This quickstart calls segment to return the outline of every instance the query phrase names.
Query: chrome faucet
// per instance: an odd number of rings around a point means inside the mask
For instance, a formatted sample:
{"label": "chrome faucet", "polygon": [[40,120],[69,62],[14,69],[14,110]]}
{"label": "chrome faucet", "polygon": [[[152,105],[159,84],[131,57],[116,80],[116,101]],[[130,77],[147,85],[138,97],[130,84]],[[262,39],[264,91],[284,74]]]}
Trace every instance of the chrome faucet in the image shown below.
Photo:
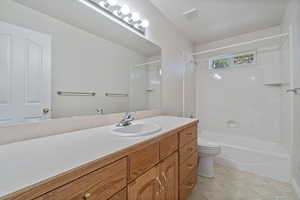
{"label": "chrome faucet", "polygon": [[121,121],[116,125],[119,127],[127,126],[131,125],[133,120],[135,119],[132,115],[132,113],[128,112],[127,111]]}

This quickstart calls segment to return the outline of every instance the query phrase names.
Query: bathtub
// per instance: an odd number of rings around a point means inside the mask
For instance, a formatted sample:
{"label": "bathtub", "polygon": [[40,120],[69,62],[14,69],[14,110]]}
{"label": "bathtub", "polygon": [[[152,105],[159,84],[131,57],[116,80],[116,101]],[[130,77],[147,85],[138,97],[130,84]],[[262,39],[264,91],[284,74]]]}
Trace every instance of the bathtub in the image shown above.
{"label": "bathtub", "polygon": [[266,176],[280,181],[289,182],[290,180],[290,157],[288,151],[283,148],[280,144],[262,141],[250,138],[243,137],[226,134],[215,133],[207,131],[202,131],[199,135],[199,141],[202,138],[207,140],[213,142],[219,143],[221,145],[222,153],[216,157],[216,162],[220,164],[238,169],[242,171],[245,171],[257,174],[257,175]]}

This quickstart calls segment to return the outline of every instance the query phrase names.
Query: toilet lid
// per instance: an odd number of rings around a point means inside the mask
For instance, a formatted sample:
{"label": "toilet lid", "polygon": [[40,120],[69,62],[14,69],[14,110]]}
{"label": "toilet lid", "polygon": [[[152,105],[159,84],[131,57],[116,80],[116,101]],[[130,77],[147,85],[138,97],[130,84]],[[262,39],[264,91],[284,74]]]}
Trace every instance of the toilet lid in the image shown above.
{"label": "toilet lid", "polygon": [[201,147],[205,147],[216,148],[220,147],[220,145],[216,143],[208,141],[204,139],[201,139],[200,137],[199,142],[199,146]]}

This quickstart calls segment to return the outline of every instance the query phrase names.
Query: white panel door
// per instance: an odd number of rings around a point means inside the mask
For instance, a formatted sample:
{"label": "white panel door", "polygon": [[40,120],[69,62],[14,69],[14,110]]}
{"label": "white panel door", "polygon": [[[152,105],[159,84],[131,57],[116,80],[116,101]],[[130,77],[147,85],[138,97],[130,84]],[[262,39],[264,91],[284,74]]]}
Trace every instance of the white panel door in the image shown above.
{"label": "white panel door", "polygon": [[12,37],[10,34],[4,33],[0,33],[0,124],[4,123],[8,123],[12,121],[14,117],[13,116],[13,110],[14,108],[12,100],[12,92],[11,71],[12,67],[11,66],[11,58],[10,60],[11,55],[12,41]]}
{"label": "white panel door", "polygon": [[51,43],[51,37],[45,34],[22,28],[2,22],[0,22],[0,114],[0,123],[19,123],[43,120],[51,117]]}

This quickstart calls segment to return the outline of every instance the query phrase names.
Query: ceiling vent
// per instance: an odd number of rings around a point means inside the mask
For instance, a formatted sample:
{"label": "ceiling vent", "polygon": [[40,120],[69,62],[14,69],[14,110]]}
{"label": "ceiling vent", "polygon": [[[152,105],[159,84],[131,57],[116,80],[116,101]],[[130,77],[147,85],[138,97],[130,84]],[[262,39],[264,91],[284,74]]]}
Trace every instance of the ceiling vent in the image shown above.
{"label": "ceiling vent", "polygon": [[199,10],[197,8],[193,8],[193,9],[188,10],[182,13],[183,17],[184,15],[186,19],[191,20],[192,20],[200,16]]}

